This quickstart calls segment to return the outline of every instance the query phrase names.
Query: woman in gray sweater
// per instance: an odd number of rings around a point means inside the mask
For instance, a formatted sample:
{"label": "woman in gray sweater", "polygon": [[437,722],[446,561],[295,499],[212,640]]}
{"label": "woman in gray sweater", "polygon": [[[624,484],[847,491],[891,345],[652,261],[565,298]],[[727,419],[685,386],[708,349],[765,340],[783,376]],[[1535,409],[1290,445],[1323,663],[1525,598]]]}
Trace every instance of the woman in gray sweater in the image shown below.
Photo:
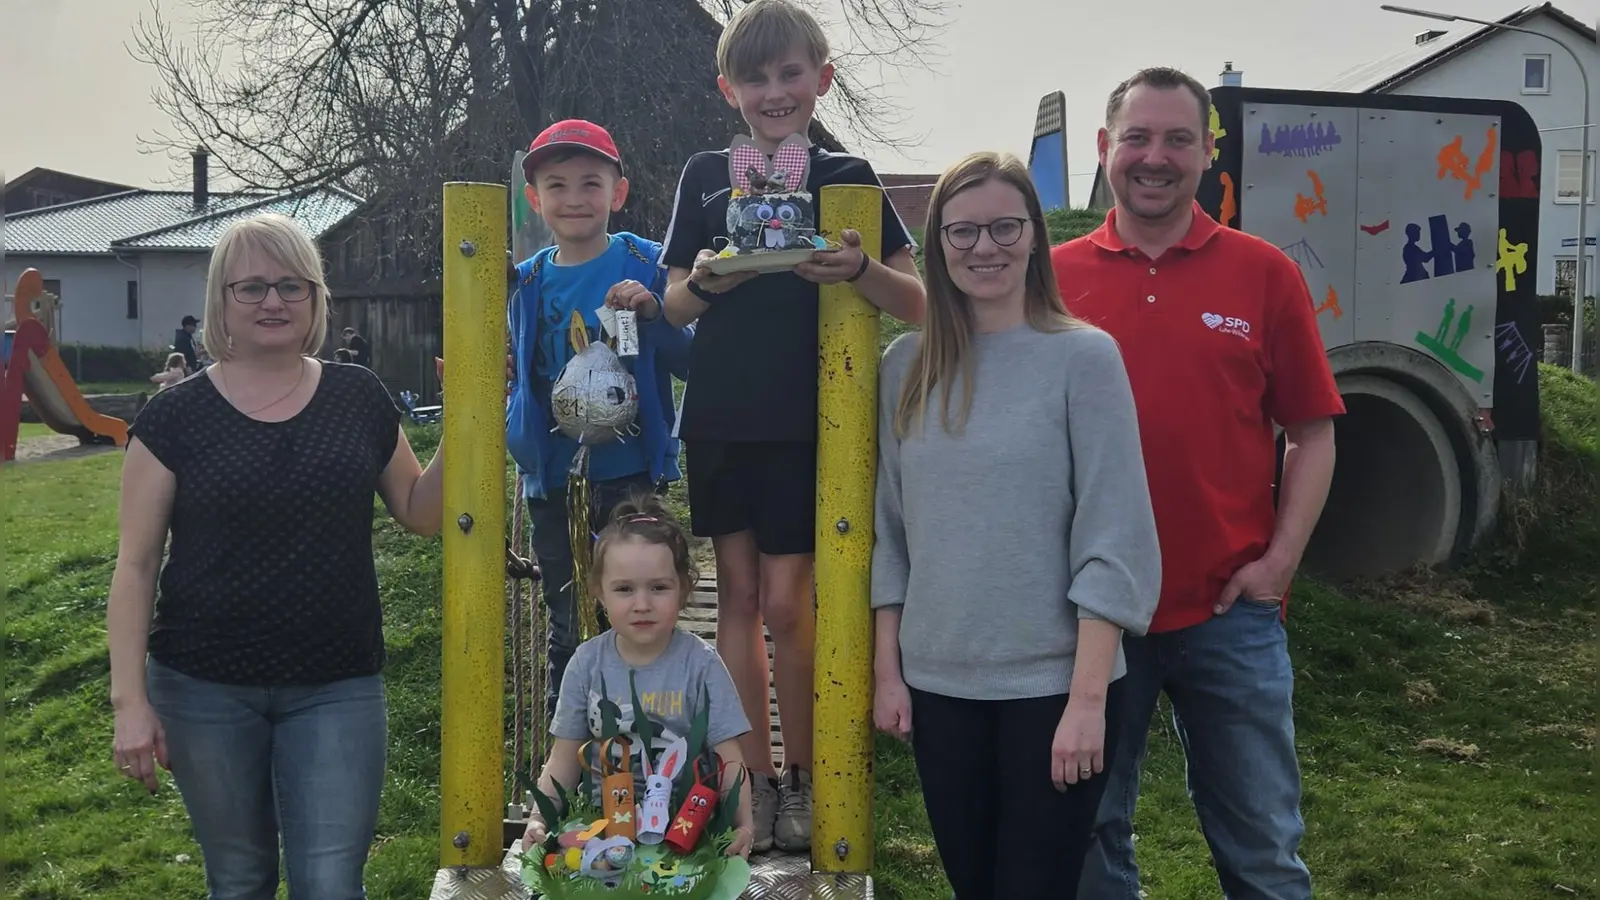
{"label": "woman in gray sweater", "polygon": [[912,744],[932,829],[948,879],[960,900],[1073,898],[1114,746],[1117,679],[1124,673],[1121,633],[1144,634],[1159,598],[1160,560],[1131,391],[1116,344],[1108,335],[1066,315],[1057,293],[1041,206],[1025,167],[1011,155],[978,152],[955,165],[938,180],[929,206],[925,274],[928,302],[925,329],[897,339],[885,352],[880,370],[880,425],[872,588],[876,622],[876,725]]}

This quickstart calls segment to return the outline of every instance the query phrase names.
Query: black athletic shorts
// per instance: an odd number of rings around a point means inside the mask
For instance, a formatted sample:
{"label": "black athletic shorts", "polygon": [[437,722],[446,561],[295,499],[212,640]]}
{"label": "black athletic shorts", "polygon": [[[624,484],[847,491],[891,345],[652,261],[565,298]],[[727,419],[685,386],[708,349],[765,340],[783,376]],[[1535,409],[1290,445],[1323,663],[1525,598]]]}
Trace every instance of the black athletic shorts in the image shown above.
{"label": "black athletic shorts", "polygon": [[814,553],[817,449],[816,442],[735,442],[686,440],[687,476],[692,531],[696,536],[713,538],[752,530],[759,553],[770,555]]}

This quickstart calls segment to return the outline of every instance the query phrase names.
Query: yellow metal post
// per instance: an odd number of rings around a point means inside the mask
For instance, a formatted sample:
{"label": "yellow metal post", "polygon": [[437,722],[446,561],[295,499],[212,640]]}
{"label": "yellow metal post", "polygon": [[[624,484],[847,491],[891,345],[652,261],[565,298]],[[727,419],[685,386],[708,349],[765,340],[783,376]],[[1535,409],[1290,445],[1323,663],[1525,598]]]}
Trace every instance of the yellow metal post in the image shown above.
{"label": "yellow metal post", "polygon": [[441,744],[441,867],[498,867],[502,857],[504,640],[505,636],[504,568],[506,487],[504,386],[507,285],[507,187],[493,184],[446,183],[443,201],[444,352],[446,408],[443,424],[444,482]]}
{"label": "yellow metal post", "polygon": [[[820,345],[816,549],[817,621],[815,650],[814,791],[812,862],[815,872],[868,874],[873,866],[872,616],[869,604],[877,444],[877,377],[879,353],[878,311],[847,282],[820,288],[819,325]],[[821,188],[821,220],[833,235],[852,228],[861,234],[863,251],[881,259],[882,190],[874,186],[832,185]]]}

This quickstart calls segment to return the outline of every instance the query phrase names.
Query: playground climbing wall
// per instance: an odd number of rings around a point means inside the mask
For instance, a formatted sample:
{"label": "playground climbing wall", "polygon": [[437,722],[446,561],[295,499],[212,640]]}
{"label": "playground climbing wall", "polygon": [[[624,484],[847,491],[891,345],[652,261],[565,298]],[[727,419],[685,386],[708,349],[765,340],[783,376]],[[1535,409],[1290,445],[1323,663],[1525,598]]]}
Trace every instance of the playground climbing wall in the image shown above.
{"label": "playground climbing wall", "polygon": [[1490,410],[1497,441],[1533,441],[1538,435],[1537,381],[1529,336],[1535,329],[1533,262],[1537,259],[1540,140],[1532,120],[1518,104],[1489,100],[1216,87],[1209,126],[1216,143],[1213,165],[1200,187],[1199,202],[1218,222],[1270,240],[1298,263],[1307,281],[1326,350],[1376,342],[1415,351],[1442,365],[1481,409]]}
{"label": "playground climbing wall", "polygon": [[1330,349],[1359,341],[1384,341],[1419,348],[1449,368],[1481,406],[1493,406],[1497,277],[1513,289],[1526,269],[1526,245],[1505,240],[1499,227],[1500,117],[1395,110],[1244,104],[1242,177],[1250,190],[1242,227],[1275,243],[1299,263],[1310,288],[1325,346]]}
{"label": "playground climbing wall", "polygon": [[1528,485],[1539,431],[1538,381],[1527,336],[1537,330],[1534,291],[1539,219],[1540,135],[1527,111],[1514,102],[1465,98],[1299,91],[1224,86],[1213,89],[1209,128],[1216,150],[1198,191],[1199,204],[1218,222],[1268,240],[1295,261],[1305,278],[1325,349],[1348,409],[1334,424],[1340,451],[1327,504],[1307,550],[1306,565],[1327,576],[1365,575],[1454,560],[1492,529],[1503,475]]}

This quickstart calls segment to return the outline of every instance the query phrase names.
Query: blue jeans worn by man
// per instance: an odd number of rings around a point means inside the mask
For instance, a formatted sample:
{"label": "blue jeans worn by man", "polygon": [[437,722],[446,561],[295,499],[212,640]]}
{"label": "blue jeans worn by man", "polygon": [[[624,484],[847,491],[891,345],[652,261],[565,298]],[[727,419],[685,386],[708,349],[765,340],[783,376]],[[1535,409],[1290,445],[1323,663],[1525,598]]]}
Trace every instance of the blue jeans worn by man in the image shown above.
{"label": "blue jeans worn by man", "polygon": [[1310,900],[1310,873],[1297,852],[1305,828],[1299,810],[1300,783],[1292,711],[1293,676],[1279,604],[1240,599],[1224,614],[1188,628],[1141,637],[1123,636],[1128,672],[1121,682],[1124,702],[1120,751],[1105,775],[1108,780],[1079,892],[1096,900],[1138,900],[1140,893],[1132,824],[1149,729],[1159,695],[1165,691],[1172,705],[1174,727],[1185,753],[1188,788],[1226,900]]}
{"label": "blue jeans worn by man", "polygon": [[148,660],[147,694],[164,728],[171,769],[203,853],[209,900],[274,900],[278,891],[281,835],[282,861],[291,900],[363,900],[363,868],[374,838],[386,765],[387,717],[383,680],[375,675],[322,684],[266,687],[229,685],[193,678],[158,664]]}
{"label": "blue jeans worn by man", "polygon": [[[553,719],[561,681],[567,665],[579,644],[579,620],[576,597],[572,583],[574,572],[567,513],[568,491],[563,485],[549,491],[544,499],[528,498],[527,503],[534,552],[541,571],[541,591],[549,611],[550,633],[547,664],[547,721]],[[591,483],[591,536],[598,534],[608,520],[613,509],[632,492],[651,492],[653,487],[647,474],[641,473],[633,476]],[[597,604],[596,614],[602,631],[609,627],[603,611]]]}

